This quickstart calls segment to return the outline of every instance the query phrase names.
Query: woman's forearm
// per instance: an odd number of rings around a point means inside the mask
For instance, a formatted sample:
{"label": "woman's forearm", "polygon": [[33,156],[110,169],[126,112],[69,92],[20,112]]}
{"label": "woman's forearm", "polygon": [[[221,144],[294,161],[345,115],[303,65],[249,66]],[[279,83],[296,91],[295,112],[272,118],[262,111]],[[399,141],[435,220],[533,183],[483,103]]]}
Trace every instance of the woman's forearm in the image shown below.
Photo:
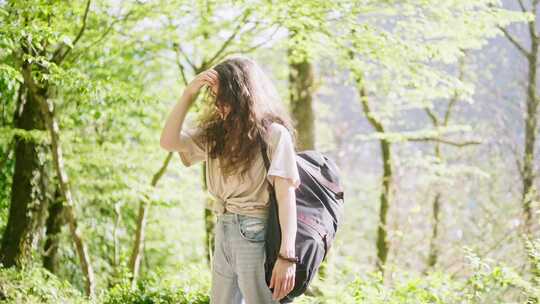
{"label": "woman's forearm", "polygon": [[296,201],[295,190],[286,179],[279,177],[275,177],[276,198],[278,202],[279,218],[281,230],[281,241],[280,252],[285,255],[290,256],[295,256],[295,241],[297,229]]}
{"label": "woman's forearm", "polygon": [[164,149],[168,151],[175,151],[179,150],[180,144],[180,140],[179,135],[181,131],[182,127],[184,121],[190,106],[195,97],[193,93],[185,89],[180,99],[175,105],[169,114],[161,134],[160,142],[160,146]]}

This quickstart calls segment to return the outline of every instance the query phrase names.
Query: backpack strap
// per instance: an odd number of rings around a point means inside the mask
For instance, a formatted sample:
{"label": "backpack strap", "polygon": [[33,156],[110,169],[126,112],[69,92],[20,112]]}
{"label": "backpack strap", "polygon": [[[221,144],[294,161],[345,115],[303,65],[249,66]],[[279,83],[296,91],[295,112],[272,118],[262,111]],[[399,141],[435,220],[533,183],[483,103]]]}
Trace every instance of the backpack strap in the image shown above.
{"label": "backpack strap", "polygon": [[[263,139],[261,134],[259,132],[259,136],[258,136],[262,154],[266,170],[267,173],[270,167],[270,161],[267,154],[267,147],[266,143]],[[269,188],[271,195],[275,195],[273,186],[271,183],[267,183],[269,184]],[[266,180],[266,175],[265,178]]]}
{"label": "backpack strap", "polygon": [[259,132],[259,142],[261,146],[261,151],[263,155],[264,163],[265,168],[266,166],[266,170],[267,172],[270,168],[270,160],[268,159],[268,155],[266,151],[268,150],[266,146],[266,142],[263,139],[261,134]]}
{"label": "backpack strap", "polygon": [[267,154],[267,147],[265,141],[263,140],[261,135],[259,134],[258,138],[259,138],[260,145],[262,154],[263,154],[264,163],[265,163],[266,170],[269,170],[270,165],[270,161]]}

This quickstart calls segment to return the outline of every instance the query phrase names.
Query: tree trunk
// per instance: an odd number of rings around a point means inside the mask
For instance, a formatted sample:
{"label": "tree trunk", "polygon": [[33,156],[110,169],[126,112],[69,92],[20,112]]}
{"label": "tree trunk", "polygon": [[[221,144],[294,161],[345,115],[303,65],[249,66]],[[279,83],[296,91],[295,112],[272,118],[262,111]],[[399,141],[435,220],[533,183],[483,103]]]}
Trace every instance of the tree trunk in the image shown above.
{"label": "tree trunk", "polygon": [[74,208],[74,204],[71,191],[69,187],[68,176],[64,168],[63,153],[60,144],[60,132],[59,127],[54,115],[54,106],[48,98],[48,87],[42,88],[35,83],[32,74],[31,76],[32,66],[27,62],[23,62],[22,71],[25,85],[28,89],[29,93],[38,104],[44,119],[46,127],[50,136],[50,145],[53,162],[59,185],[65,204],[65,212],[72,238],[75,244],[75,248],[78,255],[85,281],[85,286],[86,292],[89,297],[93,298],[95,294],[95,281],[93,269],[90,261],[86,245],[79,230]]}
{"label": "tree trunk", "polygon": [[[537,95],[537,72],[539,41],[540,38],[537,32],[537,8],[539,1],[533,1],[530,9],[526,8],[521,1],[519,3],[522,10],[531,14],[535,17],[528,22],[528,32],[531,45],[529,51],[513,36],[505,28],[499,27],[511,44],[526,58],[528,65],[528,76],[526,105],[524,149],[523,159],[519,165],[519,168],[522,180],[522,193],[521,202],[523,210],[524,229],[524,234],[528,240],[536,239],[533,229],[533,225],[534,221],[533,216],[535,212],[532,208],[531,204],[537,194],[538,189],[535,188],[535,174],[534,170],[535,160],[535,150],[538,120],[538,109],[539,101]],[[540,278],[540,271],[538,263],[538,259],[535,254],[531,254],[528,241],[525,246],[529,256],[529,261],[534,283],[538,285]],[[529,297],[528,302],[537,303],[538,299],[533,297]]]}
{"label": "tree trunk", "polygon": [[[432,234],[430,242],[430,247],[428,256],[427,267],[424,273],[428,270],[436,265],[439,253],[439,249],[437,243],[440,221],[441,200],[442,194],[437,188],[433,202],[433,219]],[[452,99],[449,102],[442,121],[442,126],[447,127],[452,114],[452,110],[460,98],[459,93],[455,92]],[[441,122],[436,113],[429,108],[424,109],[432,123],[434,128],[439,129]],[[464,53],[466,54],[459,59],[459,73],[458,77],[460,81],[465,81],[465,72],[467,52]],[[435,142],[434,153],[437,159],[442,161],[443,157],[442,158],[441,146],[440,142]]]}
{"label": "tree trunk", "polygon": [[436,265],[438,257],[438,248],[436,243],[438,238],[439,219],[440,207],[440,203],[441,193],[436,193],[433,203],[433,219],[434,221],[432,229],[432,233],[430,245],[430,249],[428,259],[428,264],[427,262],[428,269],[433,267]]}
{"label": "tree trunk", "polygon": [[538,105],[539,103],[536,90],[537,74],[538,38],[532,36],[531,53],[528,59],[528,63],[529,67],[528,72],[527,97],[525,124],[525,136],[523,161],[523,179],[522,198],[526,232],[530,236],[532,235],[533,215],[531,208],[531,202],[533,201],[536,189],[534,187],[535,174],[534,170],[535,160],[535,150],[538,121]]}
{"label": "tree trunk", "polygon": [[58,257],[58,250],[59,246],[61,229],[65,222],[63,214],[63,204],[60,190],[57,187],[54,198],[49,207],[48,216],[46,223],[46,238],[44,247],[43,262],[43,267],[54,273],[58,273],[58,268],[59,264]]}
{"label": "tree trunk", "polygon": [[[206,237],[205,238],[205,244],[206,256],[208,265],[212,266],[213,251],[215,242],[214,237],[215,222],[214,218],[214,214],[208,205],[204,210],[205,226]],[[208,204],[210,199],[208,198]]]}
{"label": "tree trunk", "polygon": [[300,151],[305,150],[314,149],[315,143],[315,130],[313,105],[314,77],[312,64],[306,59],[300,62],[295,62],[291,56],[291,50],[288,50],[289,62],[289,88],[291,113],[295,124],[295,128],[298,133],[298,148]]}
{"label": "tree trunk", "polygon": [[[387,216],[391,198],[390,198],[393,173],[391,159],[391,144],[388,140],[382,139],[379,142],[382,155],[382,168],[381,193],[379,199],[380,204],[379,211],[379,221],[377,230],[376,245],[377,257],[376,268],[384,274],[385,267],[389,251],[390,250],[387,238]],[[355,78],[356,85],[358,90],[363,111],[368,121],[375,130],[379,133],[385,133],[384,125],[373,115],[368,102],[367,90],[366,90],[363,77],[360,71],[356,71]]]}
{"label": "tree trunk", "polygon": [[391,156],[390,143],[385,140],[380,140],[380,144],[383,160],[383,168],[382,189],[380,197],[379,222],[377,233],[377,239],[376,243],[377,247],[377,269],[383,273],[389,250],[389,245],[387,239],[387,215],[389,207],[390,195],[390,191],[392,176]]}
{"label": "tree trunk", "polygon": [[[212,263],[215,240],[214,234],[216,221],[213,211],[211,209],[212,199],[208,196],[206,200],[206,205],[204,210],[205,232],[205,247],[207,262],[211,268]],[[203,162],[202,167],[202,179],[203,191],[206,193],[208,190],[208,186],[206,182],[206,174],[207,166],[206,162]]]}
{"label": "tree trunk", "polygon": [[[531,240],[536,239],[533,227],[534,223],[533,215],[536,211],[532,209],[531,204],[534,200],[538,190],[535,186],[535,150],[538,122],[538,107],[539,103],[536,86],[537,84],[537,75],[538,53],[539,46],[536,31],[536,22],[530,22],[531,51],[528,57],[528,72],[527,97],[525,123],[525,135],[522,175],[522,198],[526,237]],[[534,253],[530,253],[529,258],[531,266],[531,270],[535,284],[540,284],[540,267],[538,259]],[[535,16],[536,20],[536,7],[533,7]],[[538,298],[534,298],[534,303],[538,302]]]}
{"label": "tree trunk", "polygon": [[[0,261],[5,267],[22,266],[29,261],[32,250],[39,239],[39,231],[43,225],[43,220],[47,206],[47,170],[43,170],[46,164],[40,160],[40,155],[47,155],[47,147],[41,143],[21,139],[19,136],[15,136],[15,165],[11,193],[11,200],[7,224],[3,234],[0,252]],[[22,108],[16,110],[14,124],[16,128],[27,130],[45,130],[44,120],[37,100],[33,98],[31,94],[23,94],[24,90],[20,90],[18,105]]]}
{"label": "tree trunk", "polygon": [[[129,263],[129,268],[131,272],[132,277],[131,279],[132,287],[134,287],[137,281],[140,271],[140,267],[141,261],[143,254],[145,235],[146,221],[149,207],[150,207],[150,198],[145,196],[144,200],[140,201],[139,206],[139,211],[137,221],[137,225],[135,238]],[[173,154],[172,152],[168,153],[168,154],[159,170],[155,173],[151,181],[151,186],[155,187],[160,179],[166,171]]]}

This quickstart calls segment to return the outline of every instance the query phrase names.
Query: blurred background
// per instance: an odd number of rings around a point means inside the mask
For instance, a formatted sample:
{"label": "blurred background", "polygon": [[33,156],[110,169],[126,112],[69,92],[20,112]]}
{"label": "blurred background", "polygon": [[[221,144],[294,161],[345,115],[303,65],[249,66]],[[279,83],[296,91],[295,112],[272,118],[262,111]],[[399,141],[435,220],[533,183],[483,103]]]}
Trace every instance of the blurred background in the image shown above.
{"label": "blurred background", "polygon": [[[203,177],[204,164],[185,168],[177,155],[159,148],[159,135],[169,112],[193,77],[231,56],[242,55],[255,59],[271,77],[293,118],[298,135],[297,151],[317,149],[337,162],[345,190],[345,216],[333,246],[309,291],[294,303],[536,303],[540,300],[539,197],[539,143],[538,50],[540,43],[537,0],[427,0],[149,1],[78,0],[74,1],[0,1],[0,299],[9,303],[208,303],[214,218]],[[203,106],[202,98],[196,101],[187,119],[193,119]]]}

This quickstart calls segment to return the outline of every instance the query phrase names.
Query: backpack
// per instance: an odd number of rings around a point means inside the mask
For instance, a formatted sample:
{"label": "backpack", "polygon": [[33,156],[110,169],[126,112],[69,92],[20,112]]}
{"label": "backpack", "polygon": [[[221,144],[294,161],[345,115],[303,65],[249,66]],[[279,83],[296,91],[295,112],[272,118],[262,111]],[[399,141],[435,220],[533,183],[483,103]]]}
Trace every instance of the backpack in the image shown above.
{"label": "backpack", "polygon": [[[289,294],[281,299],[279,303],[290,303],[294,298],[303,294],[313,279],[321,264],[325,259],[335,237],[338,227],[342,223],[344,203],[344,195],[339,179],[340,175],[339,170],[334,161],[322,153],[314,150],[296,152],[296,162],[300,178],[300,186],[296,189],[297,231],[295,242],[295,252],[300,261],[296,264],[295,282],[294,287]],[[278,206],[273,186],[269,182],[270,201],[265,246],[266,255],[265,264],[265,277],[268,287],[270,282],[274,265],[277,259],[281,242],[281,231],[279,220]],[[266,153],[266,144],[261,139],[261,148],[267,173],[270,166],[270,162]]]}

